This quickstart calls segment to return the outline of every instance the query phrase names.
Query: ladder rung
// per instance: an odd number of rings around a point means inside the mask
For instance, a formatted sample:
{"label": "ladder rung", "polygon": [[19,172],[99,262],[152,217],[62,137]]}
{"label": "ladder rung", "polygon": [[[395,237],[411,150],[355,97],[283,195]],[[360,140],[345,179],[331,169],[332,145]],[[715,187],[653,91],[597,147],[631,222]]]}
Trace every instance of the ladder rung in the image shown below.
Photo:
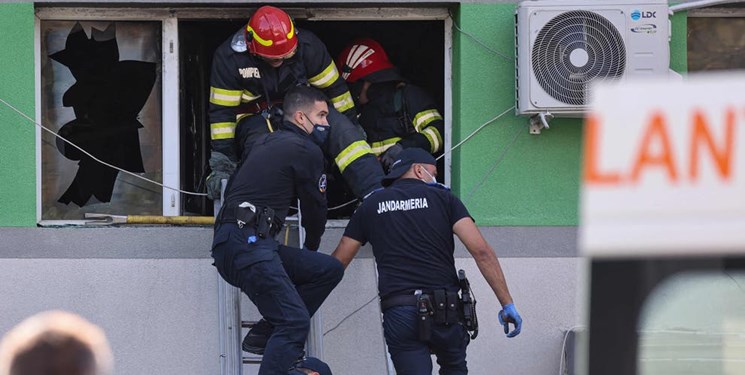
{"label": "ladder rung", "polygon": [[251,328],[258,322],[256,321],[243,321],[242,319],[241,323],[241,327],[244,328]]}
{"label": "ladder rung", "polygon": [[262,357],[260,356],[252,356],[250,357],[243,357],[242,362],[243,360],[243,364],[261,364],[262,360]]}

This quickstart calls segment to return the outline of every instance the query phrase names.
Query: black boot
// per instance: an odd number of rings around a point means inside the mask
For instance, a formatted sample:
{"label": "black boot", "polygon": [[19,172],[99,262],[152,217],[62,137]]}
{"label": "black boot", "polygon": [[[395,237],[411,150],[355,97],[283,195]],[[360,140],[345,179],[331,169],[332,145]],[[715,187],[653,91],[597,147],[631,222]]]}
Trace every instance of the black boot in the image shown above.
{"label": "black boot", "polygon": [[267,342],[273,331],[273,327],[265,320],[261,319],[252,327],[244,338],[242,344],[243,351],[259,355],[263,355]]}

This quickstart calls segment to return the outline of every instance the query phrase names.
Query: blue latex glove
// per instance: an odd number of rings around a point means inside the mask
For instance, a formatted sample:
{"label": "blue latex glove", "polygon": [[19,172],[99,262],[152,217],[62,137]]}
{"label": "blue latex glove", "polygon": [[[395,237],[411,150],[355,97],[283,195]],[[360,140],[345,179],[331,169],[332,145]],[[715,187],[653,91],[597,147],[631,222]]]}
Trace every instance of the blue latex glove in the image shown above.
{"label": "blue latex glove", "polygon": [[[503,310],[499,311],[498,317],[499,323],[504,326],[504,333],[507,334],[507,337],[515,337],[521,332],[522,320],[514,305],[515,304],[510,304],[503,306]],[[515,329],[511,332],[509,332],[509,323],[513,323]]]}

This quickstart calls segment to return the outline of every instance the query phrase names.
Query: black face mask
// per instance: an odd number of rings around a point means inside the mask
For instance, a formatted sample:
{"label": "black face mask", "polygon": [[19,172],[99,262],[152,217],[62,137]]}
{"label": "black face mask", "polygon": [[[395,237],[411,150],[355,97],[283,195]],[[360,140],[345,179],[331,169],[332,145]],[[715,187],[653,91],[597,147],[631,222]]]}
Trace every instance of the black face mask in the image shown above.
{"label": "black face mask", "polygon": [[323,146],[327,141],[329,133],[329,126],[326,126],[313,123],[307,115],[304,112],[303,114],[310,123],[313,124],[313,129],[309,135],[313,141],[315,143],[319,146]]}

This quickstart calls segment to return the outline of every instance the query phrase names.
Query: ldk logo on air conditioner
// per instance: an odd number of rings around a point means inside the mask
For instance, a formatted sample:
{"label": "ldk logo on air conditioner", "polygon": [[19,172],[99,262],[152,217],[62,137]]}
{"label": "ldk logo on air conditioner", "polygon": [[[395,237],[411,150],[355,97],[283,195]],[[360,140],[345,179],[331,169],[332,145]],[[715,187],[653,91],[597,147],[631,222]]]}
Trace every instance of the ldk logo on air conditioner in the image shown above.
{"label": "ldk logo on air conditioner", "polygon": [[641,11],[636,9],[632,11],[630,16],[633,21],[637,21],[641,19],[647,19],[656,18],[656,11]]}

